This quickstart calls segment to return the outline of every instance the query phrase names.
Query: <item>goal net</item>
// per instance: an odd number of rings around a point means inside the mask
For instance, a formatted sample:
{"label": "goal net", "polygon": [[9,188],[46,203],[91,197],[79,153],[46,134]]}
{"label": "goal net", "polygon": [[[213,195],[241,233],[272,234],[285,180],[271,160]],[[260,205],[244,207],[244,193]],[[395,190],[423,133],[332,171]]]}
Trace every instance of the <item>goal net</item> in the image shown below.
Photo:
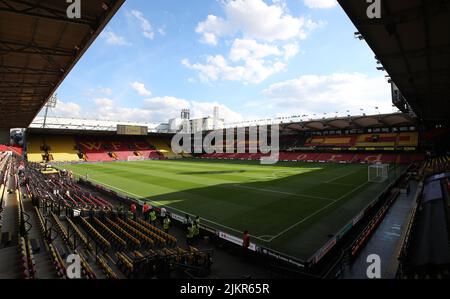
{"label": "goal net", "polygon": [[376,163],[374,164],[369,165],[368,170],[368,181],[371,182],[381,183],[385,181],[389,178],[389,164]]}
{"label": "goal net", "polygon": [[128,156],[127,159],[127,161],[141,161],[146,159],[142,156]]}

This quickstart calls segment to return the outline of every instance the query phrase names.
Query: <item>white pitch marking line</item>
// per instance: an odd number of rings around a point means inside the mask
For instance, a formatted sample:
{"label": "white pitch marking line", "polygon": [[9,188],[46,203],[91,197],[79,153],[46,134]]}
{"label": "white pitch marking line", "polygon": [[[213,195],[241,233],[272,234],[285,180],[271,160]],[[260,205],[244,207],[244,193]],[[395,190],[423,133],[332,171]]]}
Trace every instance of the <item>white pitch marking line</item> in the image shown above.
{"label": "white pitch marking line", "polygon": [[350,172],[335,178],[331,179],[327,181],[324,182],[326,183],[330,183],[335,181],[341,178],[345,177],[349,175],[357,172],[358,171],[360,170],[356,170],[351,172]]}
{"label": "white pitch marking line", "polygon": [[279,237],[288,231],[308,220],[326,209],[331,206],[345,198],[348,195],[352,193],[366,185],[369,182],[365,182],[358,187],[353,189],[342,196],[336,200],[325,206],[312,214],[289,227],[278,234],[269,240],[268,242],[272,242],[275,239]]}
{"label": "white pitch marking line", "polygon": [[236,184],[232,185],[239,188],[241,188],[253,190],[267,192],[282,194],[300,197],[306,197],[324,200],[331,201],[335,202],[334,201],[333,199],[322,197],[317,196],[307,195],[296,193],[292,193],[274,190],[259,188],[252,187],[248,186],[243,186]]}

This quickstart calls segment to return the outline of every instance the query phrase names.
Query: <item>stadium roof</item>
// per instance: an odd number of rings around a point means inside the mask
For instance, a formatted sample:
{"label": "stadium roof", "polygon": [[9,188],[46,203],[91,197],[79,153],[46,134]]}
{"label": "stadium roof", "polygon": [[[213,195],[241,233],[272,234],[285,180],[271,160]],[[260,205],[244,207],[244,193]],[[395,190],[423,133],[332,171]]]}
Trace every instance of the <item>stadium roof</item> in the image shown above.
{"label": "stadium roof", "polygon": [[232,128],[258,126],[277,124],[279,124],[281,129],[285,132],[311,131],[334,130],[359,129],[370,128],[390,127],[409,126],[416,126],[417,120],[415,116],[412,116],[406,113],[390,113],[392,114],[361,115],[325,118],[310,118],[303,116],[281,117],[273,119],[269,119],[246,121],[235,123],[226,124],[224,128]]}
{"label": "stadium roof", "polygon": [[389,127],[408,126],[416,126],[416,119],[405,113],[395,113],[393,114],[366,115],[360,116],[342,117],[318,119],[306,120],[307,121],[288,123],[281,123],[280,126],[284,131],[311,131],[334,130],[345,130],[371,128]]}
{"label": "stadium roof", "polygon": [[157,133],[161,132],[164,133],[168,131],[168,124],[150,123],[128,122],[121,121],[88,119],[76,118],[68,118],[48,117],[44,123],[44,117],[36,117],[30,125],[28,129],[33,132],[52,132],[63,133],[65,132],[73,134],[89,132],[117,132],[117,125],[144,126],[148,127],[149,133]]}
{"label": "stadium roof", "polygon": [[0,128],[27,127],[52,95],[73,67],[106,25],[125,0],[97,0],[81,1],[81,19],[70,19],[67,15],[66,10],[70,4],[63,0],[48,0],[44,1],[32,0],[6,0],[0,2]]}
{"label": "stadium roof", "polygon": [[425,0],[381,0],[381,18],[368,19],[367,10],[371,4],[361,0],[338,0],[340,4],[373,51],[393,81],[398,87],[408,103],[419,117],[426,121],[449,121],[450,115],[450,0],[429,1]]}

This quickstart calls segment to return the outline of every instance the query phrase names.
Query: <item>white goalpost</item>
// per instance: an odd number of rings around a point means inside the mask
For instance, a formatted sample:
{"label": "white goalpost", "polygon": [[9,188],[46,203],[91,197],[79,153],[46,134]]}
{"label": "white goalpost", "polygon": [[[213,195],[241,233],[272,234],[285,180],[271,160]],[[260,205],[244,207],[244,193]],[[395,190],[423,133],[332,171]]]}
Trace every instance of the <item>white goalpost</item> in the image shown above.
{"label": "white goalpost", "polygon": [[389,178],[389,164],[386,164],[378,162],[373,164],[369,165],[368,170],[368,181],[370,182],[381,183],[385,181]]}
{"label": "white goalpost", "polygon": [[146,159],[142,156],[128,156],[127,159],[127,161],[141,161]]}

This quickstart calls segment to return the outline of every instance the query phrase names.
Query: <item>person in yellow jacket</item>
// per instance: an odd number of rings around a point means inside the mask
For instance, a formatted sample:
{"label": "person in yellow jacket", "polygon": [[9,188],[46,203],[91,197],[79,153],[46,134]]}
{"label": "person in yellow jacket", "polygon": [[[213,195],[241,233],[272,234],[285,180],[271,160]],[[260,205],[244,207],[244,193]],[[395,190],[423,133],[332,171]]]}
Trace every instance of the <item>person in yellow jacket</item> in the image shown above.
{"label": "person in yellow jacket", "polygon": [[194,225],[190,225],[187,230],[186,241],[188,246],[192,245],[192,241],[194,234]]}
{"label": "person in yellow jacket", "polygon": [[150,223],[153,225],[157,224],[156,223],[157,218],[156,213],[156,212],[153,208],[150,212]]}
{"label": "person in yellow jacket", "polygon": [[169,215],[166,214],[166,215],[163,221],[163,228],[165,233],[169,233],[170,226],[171,222]]}

